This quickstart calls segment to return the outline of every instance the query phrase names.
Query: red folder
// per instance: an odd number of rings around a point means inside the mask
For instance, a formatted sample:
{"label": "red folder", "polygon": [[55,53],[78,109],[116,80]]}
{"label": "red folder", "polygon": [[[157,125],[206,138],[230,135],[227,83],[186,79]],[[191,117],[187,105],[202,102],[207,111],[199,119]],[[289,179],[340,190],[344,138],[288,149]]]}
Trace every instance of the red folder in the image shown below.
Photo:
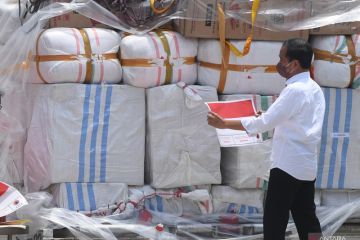
{"label": "red folder", "polygon": [[244,100],[231,101],[217,102],[209,102],[207,103],[211,111],[216,113],[222,117],[225,118],[236,118],[253,116],[255,115],[255,111],[253,105],[252,100],[248,99]]}

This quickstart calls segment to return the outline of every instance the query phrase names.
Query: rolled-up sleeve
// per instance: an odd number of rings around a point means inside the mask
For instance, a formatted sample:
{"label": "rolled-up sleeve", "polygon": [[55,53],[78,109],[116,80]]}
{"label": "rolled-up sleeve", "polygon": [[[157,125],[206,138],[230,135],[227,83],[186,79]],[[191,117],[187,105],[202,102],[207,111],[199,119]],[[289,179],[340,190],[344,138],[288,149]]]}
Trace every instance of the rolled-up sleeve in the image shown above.
{"label": "rolled-up sleeve", "polygon": [[249,136],[254,136],[258,133],[262,133],[273,129],[280,123],[286,121],[299,111],[305,100],[303,94],[295,89],[287,87],[289,89],[284,89],[277,100],[272,104],[268,110],[259,117],[243,118],[240,120],[242,124]]}

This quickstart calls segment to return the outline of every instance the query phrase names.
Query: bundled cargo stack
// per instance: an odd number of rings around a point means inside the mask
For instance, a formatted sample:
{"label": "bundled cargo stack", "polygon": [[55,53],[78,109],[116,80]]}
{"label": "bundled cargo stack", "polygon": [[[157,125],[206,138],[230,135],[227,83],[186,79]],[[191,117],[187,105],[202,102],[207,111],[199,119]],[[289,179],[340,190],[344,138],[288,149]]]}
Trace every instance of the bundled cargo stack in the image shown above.
{"label": "bundled cargo stack", "polygon": [[[163,191],[174,193],[179,192],[186,194],[194,194],[195,198],[192,202],[197,206],[209,206],[212,204],[210,200],[210,184],[216,184],[221,183],[220,165],[220,147],[216,137],[216,130],[207,125],[206,118],[208,112],[205,101],[216,101],[218,97],[215,88],[206,86],[193,86],[197,79],[197,67],[196,60],[198,49],[198,40],[185,38],[177,32],[156,30],[143,35],[124,35],[121,41],[121,50],[120,57],[123,68],[123,75],[124,83],[138,87],[146,88],[146,150],[145,167],[146,183],[153,187],[154,194],[144,193],[146,199],[145,206],[146,210],[174,214],[173,204],[183,206],[181,211],[175,211],[178,215],[189,214],[195,208],[185,202],[189,201],[178,197],[173,200],[168,200],[167,194],[162,194]],[[205,201],[201,196],[196,200],[199,193],[193,192],[200,185],[207,185],[201,188],[207,197]],[[211,213],[213,208],[207,207],[205,211],[196,211],[192,214]]]}
{"label": "bundled cargo stack", "polygon": [[[323,3],[310,4],[295,0],[259,1],[274,9],[299,8],[294,13],[269,12],[258,19],[262,28],[234,18],[226,18],[223,9],[256,14],[255,1],[198,0],[187,1],[183,19],[174,20],[174,30],[154,29],[146,33],[138,34],[116,31],[111,27],[73,11],[49,19],[48,29],[43,29],[38,35],[25,63],[29,98],[16,91],[5,96],[3,104],[9,109],[11,126],[0,122],[1,130],[12,128],[11,144],[3,141],[12,162],[8,167],[15,183],[24,183],[27,192],[48,191],[53,195],[55,206],[91,216],[115,215],[114,219],[128,220],[148,226],[160,223],[176,224],[184,221],[189,225],[201,223],[217,223],[216,230],[238,236],[244,233],[236,228],[245,223],[261,223],[270,168],[273,130],[258,134],[259,142],[233,147],[220,147],[216,129],[207,124],[208,102],[220,101],[251,100],[255,111],[267,112],[285,87],[285,80],[276,70],[283,41],[295,37],[310,39],[315,55],[311,74],[324,91],[326,106],[319,156],[315,203],[327,207],[340,206],[359,198],[360,185],[356,178],[360,173],[359,151],[355,144],[360,141],[360,127],[355,124],[360,118],[360,113],[356,105],[360,100],[360,35],[352,34],[358,23],[341,24],[309,30],[284,31],[275,32],[267,29],[286,29],[319,10]],[[91,13],[92,9],[102,9],[97,16],[101,21],[116,16],[121,24],[128,24],[122,30],[135,31],[135,25],[143,29],[147,20],[176,12],[182,1],[163,0],[170,7],[158,12],[153,1],[95,1],[89,1],[85,13]],[[111,12],[116,15],[109,18],[103,16]],[[12,103],[22,107],[11,109]],[[119,22],[109,21],[114,27]],[[64,3],[70,0],[52,0]],[[0,39],[0,45],[8,39]],[[1,139],[9,138],[4,133]]]}
{"label": "bundled cargo stack", "polygon": [[[243,1],[217,1],[207,0],[202,1],[208,11],[201,11],[201,4],[194,3],[189,5],[188,17],[195,19],[206,19],[206,21],[186,20],[177,21],[176,25],[179,31],[186,36],[204,38],[199,41],[198,64],[198,84],[206,86],[212,86],[217,89],[220,101],[231,101],[243,99],[252,99],[256,111],[266,111],[276,99],[285,86],[285,79],[277,73],[276,68],[279,53],[282,46],[282,41],[292,37],[301,37],[307,39],[308,35],[308,30],[285,32],[275,32],[255,27],[250,24],[234,19],[227,18],[223,28],[221,21],[221,9],[215,9],[220,2],[224,9],[246,9],[250,11],[256,11],[250,3]],[[214,213],[239,214],[248,216],[257,213],[262,214],[263,209],[262,205],[267,184],[268,172],[270,167],[271,139],[273,131],[261,133],[263,142],[235,147],[221,147],[221,163],[222,185],[212,187],[212,196],[214,200]],[[283,21],[276,21],[274,17],[268,25],[274,24],[281,28],[292,20],[283,16]],[[294,18],[301,19],[309,13],[305,11],[297,14]],[[280,5],[285,5],[290,3],[278,1]],[[292,4],[304,4],[291,1]],[[247,38],[251,35],[251,39]]]}
{"label": "bundled cargo stack", "polygon": [[[321,205],[328,207],[339,207],[351,202],[359,199],[358,193],[360,186],[357,179],[360,173],[359,150],[357,146],[360,139],[360,129],[357,123],[360,119],[360,113],[357,105],[360,101],[360,77],[359,72],[360,68],[359,59],[360,55],[359,26],[359,22],[347,22],[338,24],[312,29],[310,42],[314,50],[314,60],[312,74],[314,79],[323,89],[326,104],[326,108],[322,132],[321,144],[319,148],[318,171],[317,175],[316,188],[321,189],[322,195]],[[325,7],[325,3],[313,2],[312,15],[320,11]],[[357,218],[358,213],[350,217]]]}
{"label": "bundled cargo stack", "polygon": [[[131,201],[133,189],[141,194],[146,210],[189,215],[195,209],[199,209],[193,214],[212,213],[212,204],[210,194],[210,184],[221,184],[220,163],[220,147],[216,137],[216,131],[206,123],[207,108],[204,101],[218,101],[216,89],[209,86],[190,86],[197,81],[197,62],[198,40],[185,38],[177,32],[156,30],[143,35],[122,34],[110,29],[100,28],[87,28],[79,29],[64,27],[54,27],[55,17],[50,22],[50,28],[39,34],[30,66],[30,90],[34,104],[25,151],[24,175],[26,189],[30,192],[48,189],[53,193],[57,206],[91,215],[107,215],[115,212],[122,215],[127,208],[120,210],[119,206]],[[63,26],[77,26],[78,21],[70,18]],[[181,206],[182,210],[174,212],[173,206]],[[169,193],[173,194],[174,200],[168,201]],[[91,23],[85,21],[80,23],[87,26]],[[160,205],[154,207],[154,201]],[[142,187],[145,183],[152,185]],[[143,182],[146,174],[147,181]],[[147,152],[145,159],[145,147]]]}
{"label": "bundled cargo stack", "polygon": [[32,85],[29,88],[34,99],[32,116],[30,123],[25,151],[24,170],[26,189],[31,192],[46,189],[50,186],[54,191],[54,197],[59,207],[65,207],[76,211],[89,212],[110,207],[116,208],[117,203],[127,200],[127,184],[136,185],[143,185],[144,181],[145,123],[145,93],[143,89],[122,85],[115,85],[122,81],[122,69],[117,56],[120,44],[120,37],[118,33],[110,29],[88,28],[79,30],[72,28],[54,28],[43,31],[38,37],[34,53],[33,61],[30,67]]}

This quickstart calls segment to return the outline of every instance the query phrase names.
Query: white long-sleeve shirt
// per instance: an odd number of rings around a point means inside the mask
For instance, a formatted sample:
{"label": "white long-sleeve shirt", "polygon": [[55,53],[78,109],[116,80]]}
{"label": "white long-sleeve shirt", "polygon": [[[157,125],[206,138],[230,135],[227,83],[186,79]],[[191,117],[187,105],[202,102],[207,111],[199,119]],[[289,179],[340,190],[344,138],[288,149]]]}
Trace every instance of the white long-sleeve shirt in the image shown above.
{"label": "white long-sleeve shirt", "polygon": [[249,135],[253,135],[270,130],[275,128],[271,158],[272,164],[271,168],[279,168],[294,177],[300,180],[313,180],[316,178],[317,166],[317,147],[321,138],[321,133],[325,109],[325,102],[323,92],[316,82],[311,79],[309,72],[304,72],[294,76],[286,81],[286,86],[277,99],[270,107],[267,111],[257,118],[241,119],[242,124]]}

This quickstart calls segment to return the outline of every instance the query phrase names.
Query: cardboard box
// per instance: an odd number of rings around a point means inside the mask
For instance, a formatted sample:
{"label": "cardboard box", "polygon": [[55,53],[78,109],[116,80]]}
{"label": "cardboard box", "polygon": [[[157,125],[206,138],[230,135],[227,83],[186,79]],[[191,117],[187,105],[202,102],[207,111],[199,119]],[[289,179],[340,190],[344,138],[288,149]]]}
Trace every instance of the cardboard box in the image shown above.
{"label": "cardboard box", "polygon": [[62,27],[83,28],[90,28],[94,27],[101,28],[111,28],[110,26],[100,23],[92,19],[86,17],[76,12],[72,12],[65,14],[51,18],[49,21],[49,28]]}
{"label": "cardboard box", "polygon": [[[251,5],[246,1],[210,0],[202,0],[203,4],[196,3],[196,0],[189,2],[188,8],[185,16],[194,20],[183,19],[175,21],[175,29],[186,37],[209,38],[219,38],[219,33],[217,18],[218,20],[217,11],[217,3],[221,3],[224,9],[234,9],[235,8],[251,10]],[[254,40],[269,40],[278,41],[285,40],[290,38],[299,37],[307,39],[309,34],[308,30],[297,31],[279,32],[272,31],[262,28],[255,27],[254,32]],[[249,35],[251,31],[251,25],[236,19],[226,19],[226,39],[246,39]],[[285,15],[277,14],[271,17],[271,23],[265,21],[265,24],[286,24],[287,21],[291,21]],[[298,19],[305,18],[304,14],[299,14]],[[310,15],[310,7],[306,12],[306,14]],[[206,19],[204,20],[195,20],[197,19]],[[266,0],[262,1],[266,3]]]}
{"label": "cardboard box", "polygon": [[338,34],[344,35],[351,34],[360,33],[360,22],[347,22],[345,23],[341,23],[329,25],[322,27],[311,29],[310,32],[311,35],[340,35]]}
{"label": "cardboard box", "polygon": [[[311,3],[311,17],[323,16],[327,16],[329,12],[336,12],[340,13],[349,11],[359,4],[352,1],[344,2],[340,4],[334,4],[334,1],[322,0],[323,1],[313,0]],[[321,27],[310,29],[310,35],[344,35],[349,34],[360,33],[360,22],[347,22],[343,23],[332,24]]]}

